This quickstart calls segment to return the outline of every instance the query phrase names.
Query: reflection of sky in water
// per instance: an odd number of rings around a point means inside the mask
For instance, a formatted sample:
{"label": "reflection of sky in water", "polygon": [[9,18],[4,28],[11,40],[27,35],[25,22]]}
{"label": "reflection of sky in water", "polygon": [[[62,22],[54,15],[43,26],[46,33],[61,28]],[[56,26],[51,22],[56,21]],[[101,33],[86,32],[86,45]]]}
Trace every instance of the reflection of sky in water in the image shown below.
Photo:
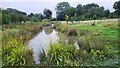
{"label": "reflection of sky in water", "polygon": [[40,60],[39,56],[40,52],[44,52],[42,50],[42,48],[47,56],[47,51],[48,51],[50,47],[49,46],[50,43],[57,43],[58,39],[58,33],[53,29],[52,33],[50,34],[46,34],[44,30],[37,35],[37,36],[30,40],[28,45],[28,49],[33,49],[33,57],[36,64],[40,64],[39,58]]}

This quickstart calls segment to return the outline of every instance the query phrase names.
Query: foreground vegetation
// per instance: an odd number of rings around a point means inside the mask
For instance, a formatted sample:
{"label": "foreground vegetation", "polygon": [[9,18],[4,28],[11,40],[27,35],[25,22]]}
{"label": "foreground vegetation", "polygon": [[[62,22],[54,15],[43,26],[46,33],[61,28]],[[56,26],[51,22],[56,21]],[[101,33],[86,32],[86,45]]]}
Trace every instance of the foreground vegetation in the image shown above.
{"label": "foreground vegetation", "polygon": [[[60,65],[81,66],[117,66],[118,64],[118,59],[119,61],[118,54],[119,50],[118,49],[118,45],[120,41],[118,39],[118,33],[119,27],[118,29],[118,24],[117,22],[109,23],[102,22],[98,22],[94,25],[91,25],[91,23],[79,24],[75,24],[71,25],[70,24],[68,28],[66,28],[66,24],[56,24],[57,27],[55,28],[60,32],[59,34],[60,38],[60,42],[57,44],[50,44],[51,49],[50,49],[48,53],[48,57],[44,58],[45,60],[42,61],[42,64],[47,65]],[[77,40],[79,46],[78,47],[77,49],[75,45],[74,46],[75,40]],[[66,38],[68,38],[68,43],[65,42]],[[65,31],[69,30],[68,31],[68,32]]]}
{"label": "foreground vegetation", "polygon": [[[45,56],[44,54],[40,56],[41,60],[41,64],[37,66],[45,65],[46,66],[54,65],[81,66],[113,66],[118,65],[118,45],[120,41],[118,39],[118,31],[119,29],[117,25],[119,24],[117,22],[109,23],[98,22],[94,25],[91,25],[91,23],[77,24],[73,24],[68,26],[68,28],[66,28],[66,24],[55,23],[56,29],[59,33],[60,40],[58,44],[50,44],[50,48],[48,52],[48,56]],[[2,38],[2,42],[3,54],[2,52],[3,60],[3,66],[22,66],[31,65],[35,65],[34,62],[32,55],[32,51],[29,51],[27,48],[28,41],[32,38],[40,31],[41,31],[43,26],[47,26],[48,24],[49,23],[42,24],[44,23],[31,23],[33,24],[29,24],[9,25],[4,25],[3,27]],[[77,49],[75,45],[74,46],[75,41],[77,41],[79,46],[78,47]],[[68,42],[66,43],[65,41],[67,38]]]}
{"label": "foreground vegetation", "polygon": [[[78,25],[79,24],[71,25],[69,26],[76,28],[79,32],[80,30],[80,34],[84,36],[84,35],[87,36],[85,35],[90,35],[92,33],[94,37],[91,38],[95,40],[94,43],[97,41],[99,41],[97,43],[99,43],[103,45],[105,46],[103,47],[102,48],[102,49],[107,46],[111,48],[108,48],[111,50],[108,50],[112,52],[110,53],[114,53],[112,55],[114,56],[112,57],[113,56],[109,57],[110,58],[106,57],[106,61],[105,59],[104,62],[101,63],[104,63],[99,65],[111,65],[118,64],[118,55],[119,49],[118,48],[120,41],[118,38],[118,31],[120,30],[118,24],[117,20],[116,22],[111,23],[107,22],[98,22],[94,25],[92,27],[91,23],[80,24]],[[99,42],[101,41],[94,38],[95,37],[100,37],[98,38],[104,41],[101,42]],[[97,48],[97,47],[98,46],[94,47]],[[107,55],[110,56],[110,54]],[[105,43],[107,44],[102,44]],[[95,44],[97,45],[99,44]],[[106,50],[105,48],[104,50]],[[112,60],[112,64],[111,62]]]}
{"label": "foreground vegetation", "polygon": [[3,26],[2,39],[2,46],[3,50],[2,57],[3,55],[3,59],[2,63],[3,61],[3,66],[8,65],[6,66],[11,65],[9,66],[13,65],[11,66],[15,65],[20,66],[28,64],[31,64],[29,63],[33,64],[34,62],[33,63],[32,52],[30,51],[28,51],[27,45],[29,40],[35,36],[35,34],[36,34],[42,29],[42,25],[37,25],[40,23],[35,23],[37,24],[30,24],[24,25],[26,24],[21,25],[23,24],[19,25],[5,25]]}

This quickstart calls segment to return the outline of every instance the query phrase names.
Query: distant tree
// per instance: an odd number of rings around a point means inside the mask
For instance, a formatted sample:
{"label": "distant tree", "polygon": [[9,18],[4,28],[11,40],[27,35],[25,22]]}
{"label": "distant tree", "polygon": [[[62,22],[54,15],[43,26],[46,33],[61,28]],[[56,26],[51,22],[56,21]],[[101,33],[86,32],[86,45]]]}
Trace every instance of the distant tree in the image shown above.
{"label": "distant tree", "polygon": [[50,19],[52,18],[52,11],[48,9],[44,9],[43,13],[45,17],[45,18]]}
{"label": "distant tree", "polygon": [[109,16],[109,18],[118,18],[118,14],[117,16],[115,12],[111,12]]}
{"label": "distant tree", "polygon": [[120,0],[116,2],[115,2],[113,6],[113,7],[115,10],[116,15],[119,17],[120,17]]}
{"label": "distant tree", "polygon": [[[4,10],[2,10],[3,12],[3,21],[1,22],[6,23],[6,20],[8,20],[7,23],[9,20],[9,24],[10,22],[14,23],[18,23],[19,21],[19,23],[23,21],[28,21],[27,13],[17,10],[17,9],[8,8]],[[7,18],[4,18],[5,17]],[[7,19],[8,18],[10,19]]]}
{"label": "distant tree", "polygon": [[76,15],[79,16],[83,15],[84,11],[84,7],[80,4],[78,4],[76,8]]}
{"label": "distant tree", "polygon": [[35,18],[36,17],[40,20],[41,20],[45,17],[40,13],[36,13],[38,14],[35,14]]}
{"label": "distant tree", "polygon": [[2,9],[0,7],[0,24],[2,24]]}
{"label": "distant tree", "polygon": [[94,3],[90,3],[92,4],[87,4],[83,6],[86,13],[88,11],[93,7],[99,7],[99,5]]}
{"label": "distant tree", "polygon": [[24,18],[23,19],[23,15],[19,15],[19,22],[22,22]]}
{"label": "distant tree", "polygon": [[10,16],[4,13],[2,13],[2,24],[10,24],[11,20]]}
{"label": "distant tree", "polygon": [[23,15],[23,21],[25,22],[29,20],[28,16],[27,15]]}
{"label": "distant tree", "polygon": [[107,10],[104,10],[105,17],[108,18],[110,14],[110,10],[106,9]]}
{"label": "distant tree", "polygon": [[65,11],[65,15],[66,13],[69,17],[69,18],[74,16],[75,14],[75,8],[73,7],[71,7]]}
{"label": "distant tree", "polygon": [[30,18],[31,23],[32,22],[38,22],[39,21],[37,17],[33,16]]}
{"label": "distant tree", "polygon": [[10,12],[10,17],[12,22],[15,23],[15,22],[19,22],[19,19],[18,14],[12,12],[11,14]]}
{"label": "distant tree", "polygon": [[35,15],[32,13],[31,13],[27,16],[30,18]]}
{"label": "distant tree", "polygon": [[99,19],[103,17],[104,15],[104,11],[103,13],[104,9],[103,7],[92,7],[88,10],[90,11],[87,11],[85,15],[87,17],[85,18],[92,19]]}
{"label": "distant tree", "polygon": [[55,9],[56,11],[57,19],[60,20],[65,20],[65,11],[70,8],[70,4],[67,2],[61,2],[59,3],[58,3]]}

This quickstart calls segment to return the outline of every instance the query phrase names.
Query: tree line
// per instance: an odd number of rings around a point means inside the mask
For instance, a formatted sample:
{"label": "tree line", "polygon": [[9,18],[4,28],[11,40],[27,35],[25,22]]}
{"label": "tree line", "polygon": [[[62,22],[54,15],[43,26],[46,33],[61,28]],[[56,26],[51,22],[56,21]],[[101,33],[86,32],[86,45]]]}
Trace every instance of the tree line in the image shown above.
{"label": "tree line", "polygon": [[[44,9],[43,14],[39,13],[34,14],[34,13],[30,13],[28,16],[27,13],[23,12],[16,9],[8,8],[4,10],[1,9],[1,13],[2,13],[2,24],[15,24],[15,23],[21,23],[22,22],[30,21],[30,22],[38,22],[44,19],[51,19],[52,18],[52,11],[48,9]],[[44,15],[43,15],[44,14]]]}
{"label": "tree line", "polygon": [[68,15],[69,16],[69,20],[76,20],[74,21],[83,20],[94,20],[99,19],[114,18],[118,18],[120,14],[119,15],[120,11],[120,6],[119,8],[120,4],[120,1],[118,1],[114,3],[113,8],[116,10],[114,12],[110,12],[110,10],[108,9],[104,9],[104,8],[102,5],[101,7],[97,4],[93,3],[84,5],[79,4],[75,7],[71,7],[69,3],[68,2],[64,2],[58,3],[55,9],[56,9],[57,19],[60,20],[65,20],[65,15]]}
{"label": "tree line", "polygon": [[49,9],[45,9],[43,10],[43,14],[41,13],[34,13],[36,14],[32,13],[28,14],[25,12],[20,11],[16,9],[9,8],[5,9],[1,9],[0,7],[0,18],[2,18],[2,24],[12,24],[24,22],[28,21],[33,22],[38,22],[43,20],[44,19],[49,19],[54,21],[56,20],[60,21],[64,21],[65,20],[65,16],[67,15],[69,20],[73,21],[86,20],[92,20],[101,19],[114,18],[118,18],[120,14],[120,1],[118,1],[114,3],[113,7],[115,10],[114,12],[110,12],[110,10],[108,9],[104,9],[104,7],[94,3],[83,5],[79,4],[75,7],[69,6],[71,5],[67,2],[61,2],[57,4],[55,9],[56,11],[56,18],[52,18],[52,11]]}

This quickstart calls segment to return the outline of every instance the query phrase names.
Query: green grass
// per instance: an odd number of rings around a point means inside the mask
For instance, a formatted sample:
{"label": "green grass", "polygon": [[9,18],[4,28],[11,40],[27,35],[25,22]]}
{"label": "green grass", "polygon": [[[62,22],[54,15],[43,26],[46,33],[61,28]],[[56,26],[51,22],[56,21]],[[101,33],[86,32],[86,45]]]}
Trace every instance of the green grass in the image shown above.
{"label": "green grass", "polygon": [[[85,35],[89,35],[93,34],[95,36],[101,37],[103,39],[107,41],[108,41],[110,42],[106,45],[109,45],[111,48],[111,52],[114,53],[114,58],[107,59],[102,62],[96,61],[94,62],[96,63],[90,64],[92,63],[89,64],[88,62],[87,65],[94,65],[107,66],[105,65],[110,66],[119,64],[118,63],[118,50],[119,52],[118,48],[118,44],[120,44],[117,42],[120,41],[119,39],[118,41],[118,30],[119,32],[120,30],[118,27],[118,23],[116,22],[112,23],[96,23],[96,25],[92,26],[90,23],[80,24],[69,25],[69,27],[71,27],[75,28],[79,31],[87,31],[85,30],[90,31],[88,34],[83,34]],[[83,64],[83,66],[86,65],[86,64]]]}
{"label": "green grass", "polygon": [[70,25],[70,27],[73,27],[80,30],[88,30],[95,33],[100,33],[100,36],[104,38],[104,39],[117,40],[118,40],[118,29],[116,28],[117,26],[117,22],[116,24],[112,23],[113,24],[107,24],[101,23],[99,24],[94,25],[96,26],[91,26],[91,24],[79,24],[75,25],[77,24],[73,25]]}

